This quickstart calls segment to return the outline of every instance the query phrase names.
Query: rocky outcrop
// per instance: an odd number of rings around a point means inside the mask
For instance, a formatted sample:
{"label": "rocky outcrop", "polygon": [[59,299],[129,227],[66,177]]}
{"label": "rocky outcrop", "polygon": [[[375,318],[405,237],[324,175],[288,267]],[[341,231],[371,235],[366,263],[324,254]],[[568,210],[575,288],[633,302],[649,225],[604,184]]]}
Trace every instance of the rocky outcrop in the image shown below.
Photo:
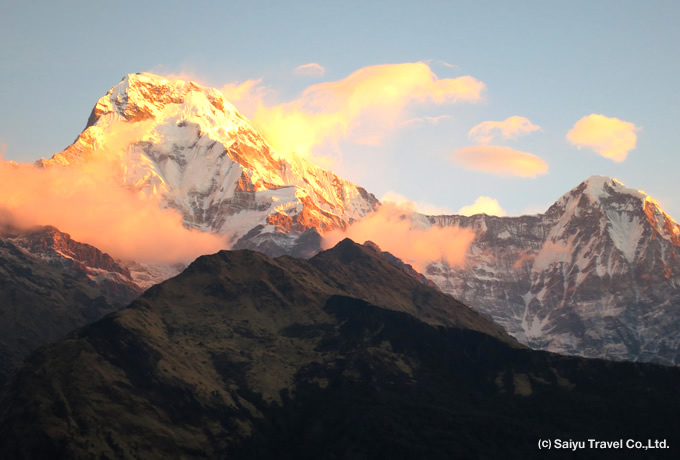
{"label": "rocky outcrop", "polygon": [[115,300],[117,304],[122,305],[129,302],[142,292],[142,288],[136,283],[127,267],[116,261],[110,256],[91,245],[75,241],[68,235],[51,226],[42,226],[24,230],[5,227],[0,233],[1,238],[50,266],[68,271],[72,275],[98,287],[102,292]]}

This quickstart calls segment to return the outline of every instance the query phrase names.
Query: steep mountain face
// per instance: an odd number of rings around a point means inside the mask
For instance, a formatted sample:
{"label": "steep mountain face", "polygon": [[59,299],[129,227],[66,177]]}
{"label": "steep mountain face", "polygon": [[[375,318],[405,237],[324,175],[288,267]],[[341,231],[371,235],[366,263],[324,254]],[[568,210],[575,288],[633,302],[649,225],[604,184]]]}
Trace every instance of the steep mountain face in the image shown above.
{"label": "steep mountain face", "polygon": [[42,227],[28,231],[6,228],[0,230],[0,388],[28,354],[40,346],[61,338],[72,330],[101,318],[105,315],[126,305],[142,291],[133,281],[128,272],[107,255],[103,254],[94,247],[71,240],[69,236],[52,227]]}
{"label": "steep mountain face", "polygon": [[[98,155],[119,155],[123,170],[121,183],[147,194],[161,197],[161,206],[179,209],[187,226],[210,232],[229,234],[236,247],[259,249],[271,255],[293,254],[310,256],[319,250],[318,238],[305,233],[342,228],[376,208],[377,200],[363,189],[294,155],[283,156],[273,150],[242,115],[215,89],[202,87],[193,82],[168,79],[145,73],[128,75],[97,102],[84,131],[70,147],[48,160],[40,160],[43,167],[78,164]],[[111,153],[112,144],[123,148]]]}
{"label": "steep mountain face", "polygon": [[[538,439],[642,439],[658,439],[675,449],[680,431],[680,406],[676,394],[680,379],[680,369],[639,363],[619,363],[560,356],[526,349],[481,315],[436,290],[418,283],[371,248],[345,241],[307,261],[284,256],[274,260],[254,251],[234,251],[199,257],[185,272],[147,291],[131,305],[33,354],[0,397],[0,458],[281,458],[285,459],[380,458],[526,458],[536,455]],[[621,458],[621,451],[602,451],[604,457]],[[657,458],[672,451],[659,449]]]}
{"label": "steep mountain face", "polygon": [[476,236],[464,267],[451,268],[442,262],[429,265],[426,274],[443,290],[487,313],[519,340],[535,348],[570,354],[617,359],[654,361],[680,365],[680,228],[655,202],[642,192],[628,188],[614,179],[595,175],[559,199],[546,213],[534,216],[509,217],[475,216],[437,216],[428,218],[430,225],[454,225],[474,229]]}

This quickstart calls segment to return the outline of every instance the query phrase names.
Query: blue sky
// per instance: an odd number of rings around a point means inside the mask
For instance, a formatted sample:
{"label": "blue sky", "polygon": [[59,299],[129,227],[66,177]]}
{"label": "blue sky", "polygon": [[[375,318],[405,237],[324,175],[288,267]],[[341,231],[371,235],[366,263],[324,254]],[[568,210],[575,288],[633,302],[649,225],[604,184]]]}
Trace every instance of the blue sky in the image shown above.
{"label": "blue sky", "polygon": [[[24,2],[3,0],[0,6],[0,79],[0,142],[6,160],[29,161],[51,156],[70,144],[84,127],[94,103],[126,74],[140,71],[190,76],[201,83],[220,88],[253,80],[265,106],[291,109],[305,103],[303,91],[310,86],[345,80],[362,69],[391,64],[424,62],[438,81],[469,76],[485,85],[477,100],[437,103],[432,98],[406,102],[393,116],[374,126],[370,111],[356,118],[349,134],[312,148],[312,158],[332,156],[331,169],[381,197],[389,192],[454,212],[483,196],[491,197],[510,215],[541,210],[588,176],[599,174],[615,177],[654,196],[670,214],[680,220],[680,198],[676,192],[676,173],[679,169],[680,92],[677,88],[680,63],[677,47],[680,42],[680,4],[673,1],[489,1],[359,2],[355,1],[237,2]],[[540,128],[508,139],[493,129],[491,145],[531,154],[547,164],[547,171],[528,177],[487,168],[481,171],[462,157],[461,148],[487,148],[468,135],[472,128],[486,121],[501,121],[519,115]],[[566,134],[591,113],[618,120],[636,137],[624,160],[615,161],[602,155],[593,144],[570,143]],[[324,74],[294,70],[312,62],[324,69]],[[369,132],[378,140],[367,143],[357,134]]]}

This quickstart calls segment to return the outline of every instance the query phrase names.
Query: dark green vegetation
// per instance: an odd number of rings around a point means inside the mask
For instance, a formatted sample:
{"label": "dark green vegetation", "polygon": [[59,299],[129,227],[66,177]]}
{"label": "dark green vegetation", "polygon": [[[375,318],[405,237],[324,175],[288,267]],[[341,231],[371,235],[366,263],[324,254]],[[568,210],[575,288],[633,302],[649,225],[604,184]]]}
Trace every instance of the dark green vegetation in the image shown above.
{"label": "dark green vegetation", "polygon": [[307,261],[284,256],[275,260],[251,251],[222,252],[197,259],[184,273],[149,290],[129,307],[71,334],[66,340],[37,350],[12,380],[0,399],[0,458],[125,458],[348,459],[556,458],[536,448],[539,439],[666,439],[672,448],[665,451],[583,451],[577,458],[651,458],[676,455],[680,446],[679,369],[648,364],[620,363],[567,357],[525,349],[490,321],[449,297],[414,280],[372,250],[347,240]]}

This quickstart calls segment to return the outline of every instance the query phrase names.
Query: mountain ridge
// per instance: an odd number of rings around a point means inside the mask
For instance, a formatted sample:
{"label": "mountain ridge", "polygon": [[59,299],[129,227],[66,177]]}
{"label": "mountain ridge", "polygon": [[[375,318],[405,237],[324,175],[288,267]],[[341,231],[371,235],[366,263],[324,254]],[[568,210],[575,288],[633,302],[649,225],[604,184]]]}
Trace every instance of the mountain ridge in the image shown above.
{"label": "mountain ridge", "polygon": [[[417,228],[457,226],[474,230],[476,235],[463,266],[453,267],[435,259],[423,271],[439,288],[494,318],[520,340],[538,348],[584,356],[680,363],[680,339],[673,329],[680,324],[678,286],[680,235],[677,224],[652,198],[613,179],[594,175],[561,197],[542,215],[513,217],[407,215]],[[77,162],[106,148],[108,137],[125,128],[133,133],[130,146],[119,154],[126,171],[123,182],[134,189],[160,198],[161,205],[179,210],[187,227],[231,235],[231,248],[259,250],[271,256],[288,255],[311,257],[320,250],[324,231],[342,230],[379,209],[380,204],[371,193],[297,157],[276,153],[219,92],[188,81],[170,80],[149,74],[130,74],[98,101],[83,132],[71,147],[40,164],[46,167]],[[171,272],[159,271],[151,281],[160,281]]]}

